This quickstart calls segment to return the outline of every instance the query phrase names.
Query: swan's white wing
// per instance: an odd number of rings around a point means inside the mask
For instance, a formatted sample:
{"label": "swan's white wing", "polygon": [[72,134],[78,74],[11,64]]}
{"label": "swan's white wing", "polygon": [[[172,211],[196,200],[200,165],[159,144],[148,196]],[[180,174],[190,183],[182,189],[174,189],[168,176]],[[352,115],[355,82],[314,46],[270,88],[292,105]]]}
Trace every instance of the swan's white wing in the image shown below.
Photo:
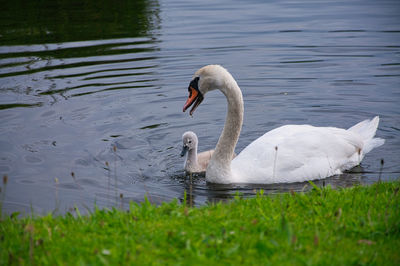
{"label": "swan's white wing", "polygon": [[330,127],[315,127],[307,125],[287,125],[268,132],[250,144],[233,160],[231,165],[234,176],[241,177],[236,182],[263,183],[294,182],[299,182],[307,180],[318,179],[337,174],[358,164],[362,158],[362,153],[359,153],[363,146],[363,142],[359,135],[348,130]]}

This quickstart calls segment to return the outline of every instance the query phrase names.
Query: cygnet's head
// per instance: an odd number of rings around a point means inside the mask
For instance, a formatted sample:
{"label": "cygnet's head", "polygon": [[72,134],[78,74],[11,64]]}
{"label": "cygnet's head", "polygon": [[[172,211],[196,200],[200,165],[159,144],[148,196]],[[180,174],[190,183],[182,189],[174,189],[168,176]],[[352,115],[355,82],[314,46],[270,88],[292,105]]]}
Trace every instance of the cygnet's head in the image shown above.
{"label": "cygnet's head", "polygon": [[189,151],[197,148],[198,140],[197,136],[194,132],[190,131],[186,132],[182,135],[183,146],[181,154],[182,157]]}
{"label": "cygnet's head", "polygon": [[226,82],[235,82],[230,73],[226,69],[219,65],[207,65],[197,70],[192,79],[190,83],[188,88],[189,96],[183,108],[184,113],[190,106],[194,105],[190,111],[191,116],[195,110],[200,104],[203,100],[206,93],[213,90],[218,89],[223,90]]}

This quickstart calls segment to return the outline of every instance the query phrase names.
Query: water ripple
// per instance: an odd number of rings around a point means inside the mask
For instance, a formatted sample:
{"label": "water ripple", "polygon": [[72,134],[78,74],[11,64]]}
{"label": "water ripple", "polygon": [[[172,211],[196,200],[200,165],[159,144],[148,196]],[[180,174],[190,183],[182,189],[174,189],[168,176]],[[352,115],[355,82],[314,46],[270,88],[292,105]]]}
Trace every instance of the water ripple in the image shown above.
{"label": "water ripple", "polygon": [[[266,185],[236,184],[226,186],[207,184],[202,174],[191,179],[183,173],[183,160],[180,155],[182,133],[190,129],[198,134],[201,151],[214,148],[223,126],[226,112],[226,101],[221,93],[210,93],[192,118],[181,110],[187,96],[187,87],[195,69],[210,63],[222,64],[233,74],[243,91],[245,106],[243,129],[236,149],[237,153],[262,134],[284,124],[309,124],[347,128],[364,119],[379,115],[381,120],[377,135],[386,139],[385,145],[367,155],[360,169],[316,182],[321,186],[329,184],[335,187],[376,182],[381,175],[384,181],[399,177],[400,124],[399,115],[400,54],[399,3],[391,0],[383,5],[377,1],[326,1],[207,1],[147,0],[107,2],[101,9],[96,8],[103,2],[88,1],[78,12],[72,1],[35,1],[39,8],[33,8],[20,1],[21,7],[10,1],[5,2],[0,14],[4,23],[0,25],[0,174],[7,174],[10,179],[5,201],[5,209],[24,209],[31,204],[37,209],[54,210],[56,189],[61,203],[60,210],[67,210],[76,204],[90,206],[95,202],[101,207],[127,205],[129,200],[141,201],[146,194],[154,202],[184,198],[185,192],[195,205],[233,198],[236,193],[252,197],[260,188],[269,193],[309,190],[308,183]],[[14,17],[4,10],[13,10]],[[379,163],[383,157],[385,165]]]}

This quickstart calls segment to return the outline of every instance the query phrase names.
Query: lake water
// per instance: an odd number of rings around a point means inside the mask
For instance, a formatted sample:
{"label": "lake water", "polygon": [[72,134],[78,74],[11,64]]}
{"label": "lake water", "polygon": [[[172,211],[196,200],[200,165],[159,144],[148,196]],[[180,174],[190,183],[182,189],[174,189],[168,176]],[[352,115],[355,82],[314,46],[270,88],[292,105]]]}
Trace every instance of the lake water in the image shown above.
{"label": "lake water", "polygon": [[182,133],[190,129],[199,135],[199,150],[211,149],[215,146],[224,123],[226,111],[225,97],[220,93],[210,93],[192,117],[181,111],[187,96],[187,87],[194,72],[202,66],[213,63],[222,64],[233,74],[243,91],[245,106],[244,126],[236,150],[237,154],[253,140],[272,129],[285,124],[307,124],[348,128],[359,121],[379,115],[381,119],[377,136],[386,139],[386,144],[368,154],[360,166],[347,173],[315,183],[339,187],[373,183],[379,179],[392,180],[400,177],[400,2],[364,0],[330,1],[182,1],[175,0],[105,1],[6,1],[0,12],[0,174],[8,176],[8,183],[0,185],[3,211],[28,213],[32,210],[40,214],[52,211],[64,213],[76,206],[81,210],[90,209],[96,204],[100,207],[127,207],[130,200],[141,202],[146,195],[153,204],[187,197],[196,205],[229,198],[239,192],[248,197],[261,187],[267,193],[308,189],[307,183],[268,185],[221,185],[207,184],[202,176],[189,178],[183,173],[183,160],[180,155]]}

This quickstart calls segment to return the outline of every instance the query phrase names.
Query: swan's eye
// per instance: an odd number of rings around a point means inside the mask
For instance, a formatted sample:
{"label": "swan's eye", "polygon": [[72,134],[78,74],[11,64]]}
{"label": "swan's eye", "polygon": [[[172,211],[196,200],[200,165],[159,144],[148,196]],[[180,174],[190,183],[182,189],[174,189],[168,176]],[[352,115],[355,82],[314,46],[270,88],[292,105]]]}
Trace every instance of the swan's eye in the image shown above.
{"label": "swan's eye", "polygon": [[189,144],[193,143],[191,142],[193,141],[189,140]]}
{"label": "swan's eye", "polygon": [[189,88],[191,87],[196,90],[198,91],[199,89],[198,87],[199,77],[197,77],[193,79],[190,83]]}

